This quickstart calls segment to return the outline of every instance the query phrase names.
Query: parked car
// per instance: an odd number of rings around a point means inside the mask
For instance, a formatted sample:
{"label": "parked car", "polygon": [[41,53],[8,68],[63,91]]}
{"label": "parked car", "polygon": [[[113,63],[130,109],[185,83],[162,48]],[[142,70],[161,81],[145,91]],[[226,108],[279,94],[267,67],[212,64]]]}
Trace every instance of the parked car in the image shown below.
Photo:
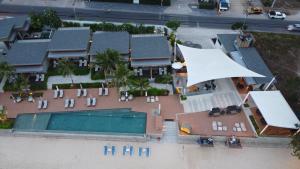
{"label": "parked car", "polygon": [[250,14],[262,14],[263,13],[263,9],[260,7],[250,7],[247,9],[247,13]]}
{"label": "parked car", "polygon": [[268,16],[272,19],[285,19],[286,18],[286,14],[278,11],[270,11],[268,14]]}
{"label": "parked car", "polygon": [[288,25],[287,30],[290,31],[295,31],[300,32],[300,24],[294,24],[292,25]]}

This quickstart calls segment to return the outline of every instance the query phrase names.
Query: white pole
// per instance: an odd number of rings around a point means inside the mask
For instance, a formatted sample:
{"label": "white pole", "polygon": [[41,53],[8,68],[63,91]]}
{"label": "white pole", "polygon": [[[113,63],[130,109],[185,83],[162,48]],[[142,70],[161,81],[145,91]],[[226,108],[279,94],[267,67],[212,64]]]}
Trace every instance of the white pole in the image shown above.
{"label": "white pole", "polygon": [[271,85],[275,80],[275,78],[276,80],[275,75],[265,88],[264,91],[266,91]]}
{"label": "white pole", "polygon": [[261,136],[263,133],[264,131],[265,133],[265,131],[269,125],[266,125],[262,131],[260,133]]}

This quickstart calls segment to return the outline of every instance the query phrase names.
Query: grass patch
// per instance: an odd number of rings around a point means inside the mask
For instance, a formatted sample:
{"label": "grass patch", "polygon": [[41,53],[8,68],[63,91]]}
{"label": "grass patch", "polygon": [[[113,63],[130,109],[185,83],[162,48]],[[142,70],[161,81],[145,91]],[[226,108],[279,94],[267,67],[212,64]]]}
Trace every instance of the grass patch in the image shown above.
{"label": "grass patch", "polygon": [[88,75],[90,71],[89,67],[76,67],[76,70],[75,68],[73,72],[74,74],[75,75]]}
{"label": "grass patch", "polygon": [[253,126],[254,126],[256,133],[259,134],[260,132],[259,128],[255,120],[253,115],[250,115],[249,117],[251,121]]}

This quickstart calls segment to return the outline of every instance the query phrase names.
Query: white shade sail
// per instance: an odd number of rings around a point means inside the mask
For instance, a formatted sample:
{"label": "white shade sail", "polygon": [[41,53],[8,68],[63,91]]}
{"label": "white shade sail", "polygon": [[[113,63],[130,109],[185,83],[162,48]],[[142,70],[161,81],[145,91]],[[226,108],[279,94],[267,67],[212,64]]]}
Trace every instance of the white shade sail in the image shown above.
{"label": "white shade sail", "polygon": [[194,85],[198,83],[216,79],[236,77],[266,77],[250,70],[240,65],[231,59],[220,49],[200,49],[188,47],[182,45],[178,45],[181,53],[185,60],[186,64],[188,77],[187,84],[188,87]]}
{"label": "white shade sail", "polygon": [[183,67],[182,63],[178,62],[176,62],[172,64],[172,68],[175,69],[181,69]]}
{"label": "white shade sail", "polygon": [[286,128],[293,129],[297,129],[295,125],[300,123],[298,119],[293,111],[285,99],[282,95],[280,91],[252,91],[251,90],[250,95],[257,107],[260,111],[264,119],[268,125],[276,127]]}

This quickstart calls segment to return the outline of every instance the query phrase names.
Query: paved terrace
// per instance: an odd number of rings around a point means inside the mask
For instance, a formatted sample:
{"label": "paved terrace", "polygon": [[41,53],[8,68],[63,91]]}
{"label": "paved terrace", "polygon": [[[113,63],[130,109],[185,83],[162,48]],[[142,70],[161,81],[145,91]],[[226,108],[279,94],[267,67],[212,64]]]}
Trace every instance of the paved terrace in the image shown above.
{"label": "paved terrace", "polygon": [[[53,90],[43,91],[43,99],[48,99],[48,108],[45,110],[39,110],[37,107],[38,102],[38,98],[35,99],[35,103],[29,102],[25,100],[19,103],[15,103],[9,98],[11,94],[10,92],[0,93],[0,103],[6,107],[8,118],[15,118],[18,114],[23,113],[48,112],[70,111],[85,110],[101,109],[122,108],[132,108],[133,111],[147,112],[147,133],[159,133],[162,131],[155,128],[159,126],[155,126],[155,120],[152,114],[155,109],[157,109],[159,104],[161,104],[161,114],[163,119],[175,119],[175,113],[183,113],[183,106],[179,103],[179,99],[177,95],[167,96],[159,96],[159,102],[151,103],[146,103],[146,97],[135,97],[132,101],[124,102],[119,102],[118,100],[119,96],[116,88],[109,88],[109,96],[98,96],[98,88],[88,89],[88,97],[97,97],[97,103],[95,107],[86,107],[86,97],[77,97],[77,89],[70,89],[64,90],[64,98],[54,99],[53,96]],[[75,107],[66,109],[64,107],[64,99],[73,97],[75,100]]]}
{"label": "paved terrace", "polygon": [[[216,136],[230,136],[234,135],[240,137],[252,137],[256,136],[250,125],[244,113],[244,112],[239,113],[234,115],[223,115],[216,117],[210,117],[208,116],[208,112],[195,112],[197,113],[193,113],[177,114],[178,118],[179,124],[181,124],[185,123],[190,124],[192,129],[191,130],[194,135]],[[212,127],[212,123],[213,121],[222,122],[222,126],[226,126],[227,127],[227,131],[214,131]],[[235,123],[242,123],[240,122],[244,123],[247,131],[243,131],[237,132],[233,131],[233,126],[234,128]],[[185,133],[180,133],[183,134]]]}

